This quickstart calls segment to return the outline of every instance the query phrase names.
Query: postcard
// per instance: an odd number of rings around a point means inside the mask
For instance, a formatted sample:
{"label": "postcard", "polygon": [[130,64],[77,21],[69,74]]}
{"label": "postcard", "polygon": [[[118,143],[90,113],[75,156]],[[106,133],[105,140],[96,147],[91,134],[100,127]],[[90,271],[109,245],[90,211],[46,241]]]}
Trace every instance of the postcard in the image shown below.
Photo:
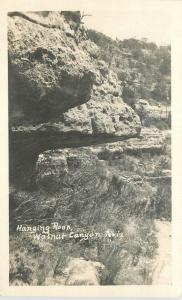
{"label": "postcard", "polygon": [[180,32],[182,15],[182,2],[165,0],[61,1],[17,1],[1,4],[1,85],[1,226],[1,275],[0,294],[12,296],[127,297],[176,297],[182,294],[182,242],[180,229],[182,224],[181,203],[181,135],[182,129],[181,79],[182,73],[180,69],[182,37]]}

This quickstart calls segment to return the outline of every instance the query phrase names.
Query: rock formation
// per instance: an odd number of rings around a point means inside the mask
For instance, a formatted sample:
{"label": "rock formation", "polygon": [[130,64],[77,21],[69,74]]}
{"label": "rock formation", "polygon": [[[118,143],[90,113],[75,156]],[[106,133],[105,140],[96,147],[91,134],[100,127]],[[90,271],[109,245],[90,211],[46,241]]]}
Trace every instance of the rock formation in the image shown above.
{"label": "rock formation", "polygon": [[[158,191],[156,186],[147,182],[147,173],[155,160],[159,163],[159,156],[164,153],[165,136],[157,129],[141,129],[140,119],[134,110],[122,100],[122,84],[106,64],[98,59],[99,48],[88,39],[86,31],[80,22],[79,13],[51,12],[45,15],[32,13],[26,14],[27,18],[15,13],[8,17],[9,82],[10,182],[10,215],[11,247],[16,249],[12,255],[11,283],[17,285],[23,284],[42,285],[60,284],[77,285],[113,284],[126,284],[117,274],[122,267],[123,261],[127,261],[124,268],[135,269],[139,284],[147,282],[139,271],[145,254],[149,261],[155,251],[155,240],[150,220],[145,224],[147,214],[155,214],[155,195]],[[121,232],[125,236],[122,242],[120,238],[114,239],[109,235],[108,239],[86,240],[75,238],[67,242],[51,241],[44,244],[35,243],[31,236],[18,236],[16,230],[17,224],[44,224],[57,220],[67,224],[71,223],[78,231],[82,230],[108,232]],[[138,222],[134,229],[136,236],[132,245],[128,234],[131,222]],[[60,263],[60,272],[56,272],[61,253],[67,264]],[[44,267],[47,251],[49,250],[49,262]],[[18,243],[22,244],[23,252],[19,254]],[[153,170],[153,175],[162,176]],[[25,267],[25,256],[27,260],[28,267]],[[23,271],[24,279],[19,275]],[[146,239],[143,249],[141,244]],[[139,217],[138,221],[132,219]],[[105,272],[104,276],[100,271]]]}

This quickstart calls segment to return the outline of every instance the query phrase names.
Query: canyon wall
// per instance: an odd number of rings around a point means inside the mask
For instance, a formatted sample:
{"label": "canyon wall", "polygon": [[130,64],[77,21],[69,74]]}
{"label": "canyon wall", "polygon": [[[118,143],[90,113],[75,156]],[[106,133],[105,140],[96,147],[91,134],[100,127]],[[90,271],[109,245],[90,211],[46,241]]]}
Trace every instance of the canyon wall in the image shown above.
{"label": "canyon wall", "polygon": [[[153,219],[160,207],[158,200],[166,191],[166,185],[170,184],[171,177],[167,172],[170,159],[166,153],[166,135],[156,128],[142,128],[139,116],[122,98],[123,84],[104,61],[99,60],[99,47],[88,38],[87,32],[81,23],[79,12],[51,12],[47,15],[31,13],[23,15],[15,13],[8,17],[9,90],[9,126],[10,148],[10,285],[62,285],[129,284],[151,284],[152,261],[157,247]],[[26,225],[30,226],[47,225],[57,221],[63,225],[70,225],[74,232],[81,233],[89,232],[107,234],[98,238],[82,238],[78,235],[64,241],[57,239],[35,240],[31,234],[26,232],[17,232],[17,226]],[[170,210],[170,200],[166,199],[166,212]]]}

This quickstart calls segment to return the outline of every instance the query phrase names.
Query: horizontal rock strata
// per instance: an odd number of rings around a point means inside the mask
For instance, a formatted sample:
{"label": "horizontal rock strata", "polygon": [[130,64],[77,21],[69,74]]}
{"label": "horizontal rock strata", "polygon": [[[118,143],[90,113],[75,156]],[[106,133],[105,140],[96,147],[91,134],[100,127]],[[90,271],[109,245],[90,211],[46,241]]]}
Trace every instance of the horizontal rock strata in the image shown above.
{"label": "horizontal rock strata", "polygon": [[[64,12],[23,13],[13,12],[8,14],[9,93],[9,136],[10,194],[9,198],[10,216],[10,285],[68,285],[131,284],[150,284],[150,278],[144,278],[149,266],[157,248],[152,219],[157,213],[166,215],[170,207],[169,198],[170,163],[166,148],[166,142],[171,136],[154,128],[141,128],[141,122],[136,112],[122,100],[123,84],[105,62],[99,59],[99,48],[90,40],[81,22],[81,14],[77,12]],[[17,226],[22,224],[37,225],[46,225],[52,222],[60,222],[64,225],[71,225],[74,231],[79,233],[94,232],[106,233],[107,239],[101,235],[100,239],[84,239],[80,236],[65,240],[34,240],[32,234],[16,231]],[[161,201],[165,202],[165,212],[161,212]],[[115,233],[122,234],[114,238]]]}

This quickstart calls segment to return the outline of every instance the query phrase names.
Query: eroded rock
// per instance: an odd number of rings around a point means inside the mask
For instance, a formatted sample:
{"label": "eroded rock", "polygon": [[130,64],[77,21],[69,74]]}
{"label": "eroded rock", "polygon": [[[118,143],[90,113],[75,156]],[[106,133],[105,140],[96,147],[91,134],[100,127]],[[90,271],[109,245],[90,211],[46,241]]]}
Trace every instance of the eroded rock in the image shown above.
{"label": "eroded rock", "polygon": [[[66,28],[70,28],[69,24],[65,22],[63,17],[58,13],[54,13],[54,18],[59,20],[59,28],[47,28],[36,24],[19,16],[8,17],[9,65],[9,74],[11,110],[11,117],[13,122],[19,122],[20,119],[30,119],[34,120],[47,119],[60,113],[69,108],[85,102],[89,100],[91,90],[95,76],[95,69],[94,65],[91,61],[89,54],[76,44],[75,39],[66,35]],[[22,115],[18,117],[15,112],[22,109]],[[46,19],[51,22],[51,18],[49,15]],[[32,18],[39,18],[34,14]]]}
{"label": "eroded rock", "polygon": [[31,17],[50,25],[57,20],[59,27],[53,28],[47,28],[18,16],[9,17],[8,29],[9,45],[9,88],[10,110],[10,124],[13,125],[12,132],[16,131],[31,132],[36,131],[40,132],[45,131],[67,132],[72,131],[87,134],[105,134],[130,137],[139,133],[141,125],[138,117],[134,111],[124,103],[121,97],[122,93],[122,85],[118,80],[117,75],[110,71],[106,63],[97,59],[96,54],[98,47],[82,35],[79,43],[77,43],[76,37],[81,27],[75,31],[75,38],[66,35],[66,30],[72,25],[64,20],[64,14],[52,13],[45,18],[31,13]]}

